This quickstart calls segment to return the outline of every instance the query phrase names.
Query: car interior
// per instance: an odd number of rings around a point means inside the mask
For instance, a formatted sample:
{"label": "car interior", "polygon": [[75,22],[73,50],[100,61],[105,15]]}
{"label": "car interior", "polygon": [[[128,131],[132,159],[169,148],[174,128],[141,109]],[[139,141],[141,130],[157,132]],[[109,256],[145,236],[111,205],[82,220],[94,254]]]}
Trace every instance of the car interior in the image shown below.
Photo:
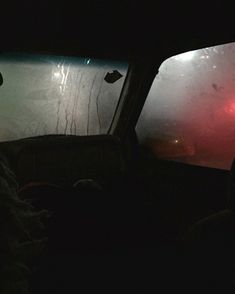
{"label": "car interior", "polygon": [[[235,134],[232,98],[234,80],[232,70],[235,66],[235,36],[231,16],[222,21],[221,6],[216,4],[205,11],[198,7],[186,8],[177,4],[164,4],[158,0],[156,6],[128,1],[124,4],[99,0],[78,2],[78,9],[70,5],[47,7],[46,3],[17,4],[9,19],[14,19],[13,25],[2,31],[0,59],[0,101],[2,105],[0,112],[0,171],[1,199],[12,190],[19,201],[30,204],[37,217],[46,211],[50,214],[42,217],[43,228],[33,229],[28,237],[33,242],[44,239],[44,245],[32,260],[25,262],[30,271],[27,277],[28,287],[18,281],[25,280],[24,267],[20,267],[19,275],[9,274],[12,279],[11,283],[1,287],[1,293],[15,293],[13,287],[26,287],[31,294],[60,293],[90,293],[97,291],[147,293],[151,291],[177,289],[211,289],[235,286],[235,250],[234,185],[235,167]],[[8,223],[6,218],[1,217],[1,236],[5,233],[3,224]],[[0,247],[0,260],[4,261],[5,249]],[[3,261],[1,281],[5,281]],[[8,206],[0,208],[1,216]],[[10,20],[3,16],[3,23]],[[32,125],[35,119],[37,126]]]}

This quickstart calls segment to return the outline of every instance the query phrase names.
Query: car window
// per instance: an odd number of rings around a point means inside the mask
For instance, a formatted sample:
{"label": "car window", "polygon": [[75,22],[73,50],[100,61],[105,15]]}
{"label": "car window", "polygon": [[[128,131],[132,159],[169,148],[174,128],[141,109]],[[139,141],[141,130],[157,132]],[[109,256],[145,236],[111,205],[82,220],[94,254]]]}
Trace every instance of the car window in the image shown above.
{"label": "car window", "polygon": [[42,135],[56,134],[77,135],[94,135],[107,133],[113,117],[127,71],[128,64],[124,62],[86,58],[59,56],[42,55],[11,53],[0,53],[0,141],[6,141]]}
{"label": "car window", "polygon": [[151,152],[158,158],[183,162],[191,164],[223,169],[230,169],[232,162],[235,157],[235,43],[228,43],[230,44],[221,45],[188,52],[174,56],[164,61],[159,68],[159,72],[154,81],[139,119],[136,129],[139,140],[142,145],[148,147]]}

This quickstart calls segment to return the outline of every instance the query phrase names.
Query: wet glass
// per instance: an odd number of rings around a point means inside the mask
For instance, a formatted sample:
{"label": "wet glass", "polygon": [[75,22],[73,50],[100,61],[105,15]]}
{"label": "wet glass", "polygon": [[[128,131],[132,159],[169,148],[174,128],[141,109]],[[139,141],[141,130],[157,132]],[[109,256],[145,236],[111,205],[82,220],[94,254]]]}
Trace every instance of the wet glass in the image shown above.
{"label": "wet glass", "polygon": [[[74,57],[41,55],[10,53],[0,53],[0,71],[2,79],[0,86],[0,141],[6,141],[29,137],[33,137],[43,135],[55,135],[59,134],[72,135],[95,135],[107,133],[117,105],[120,94],[127,71],[128,64],[124,62]],[[108,74],[112,74],[115,70],[119,77],[108,83],[105,78]]]}
{"label": "wet glass", "polygon": [[228,43],[230,44],[221,45],[188,52],[174,56],[164,61],[159,68],[159,72],[154,81],[139,119],[136,130],[141,144],[148,147],[155,155],[158,158],[183,162],[196,165],[222,169],[230,169],[232,162],[235,157],[235,43]]}

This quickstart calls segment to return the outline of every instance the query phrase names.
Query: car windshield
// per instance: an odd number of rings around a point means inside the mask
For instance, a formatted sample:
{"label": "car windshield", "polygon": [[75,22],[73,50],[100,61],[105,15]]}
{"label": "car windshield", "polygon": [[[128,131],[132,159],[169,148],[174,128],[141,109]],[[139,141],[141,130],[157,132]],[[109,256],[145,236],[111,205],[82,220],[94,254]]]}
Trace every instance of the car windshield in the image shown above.
{"label": "car windshield", "polygon": [[229,170],[235,157],[235,43],[231,43],[207,48],[201,49],[180,54],[172,57],[164,61],[159,68],[159,72],[154,81],[141,114],[136,130],[141,144],[146,145],[146,143],[158,158],[169,159],[186,163],[202,166]]}
{"label": "car windshield", "polygon": [[111,123],[125,78],[128,66],[126,62],[102,60],[87,58],[44,55],[9,53],[0,53],[0,141],[7,141],[36,136],[65,134],[66,135],[95,135],[107,133]]}

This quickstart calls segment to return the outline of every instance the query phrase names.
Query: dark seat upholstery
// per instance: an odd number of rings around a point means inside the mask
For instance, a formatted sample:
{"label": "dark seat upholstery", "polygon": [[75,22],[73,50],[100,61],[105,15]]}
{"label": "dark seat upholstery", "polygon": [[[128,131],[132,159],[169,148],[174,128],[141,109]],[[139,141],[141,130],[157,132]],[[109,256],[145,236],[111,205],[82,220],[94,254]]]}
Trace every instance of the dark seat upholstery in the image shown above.
{"label": "dark seat upholstery", "polygon": [[234,278],[235,274],[235,162],[233,162],[228,181],[228,201],[225,209],[220,211],[200,220],[193,225],[191,227],[184,237],[185,253],[185,260],[187,271],[187,278],[190,285],[194,284],[197,285],[199,290],[204,289],[212,289],[213,287],[225,291],[225,288],[235,288],[235,282]]}
{"label": "dark seat upholstery", "polygon": [[228,183],[228,197],[227,204],[224,210],[222,210],[202,219],[198,221],[190,227],[189,231],[185,234],[185,239],[192,242],[195,241],[209,241],[213,242],[215,241],[219,243],[228,244],[233,241],[235,244],[235,161],[234,159],[229,176]]}
{"label": "dark seat upholstery", "polygon": [[22,186],[30,182],[48,182],[62,185],[72,185],[78,179],[86,178],[107,177],[115,176],[123,173],[125,166],[120,139],[110,135],[88,136],[48,136],[25,139],[2,143],[0,145],[0,151],[7,155],[11,159],[12,167],[17,177],[18,182]]}
{"label": "dark seat upholstery", "polygon": [[46,227],[46,233],[48,236],[48,246],[55,251],[71,250],[80,248],[82,250],[97,246],[101,238],[101,227],[105,226],[101,224],[105,221],[104,200],[101,187],[93,181],[84,179],[77,182],[75,186],[65,188],[49,183],[31,183],[20,189],[18,193],[21,198],[29,199],[34,207],[39,210],[44,209],[48,210],[51,215],[49,219],[45,221]]}
{"label": "dark seat upholstery", "polygon": [[[31,285],[34,294],[39,293],[64,293],[65,289],[71,289],[71,282],[75,286],[79,287],[83,281],[79,280],[80,284],[76,285],[77,281],[75,273],[81,276],[82,272],[89,261],[89,256],[102,255],[102,251],[108,246],[109,237],[107,233],[108,229],[102,187],[98,184],[90,179],[84,180],[75,181],[74,187],[64,188],[48,183],[32,183],[27,185],[20,189],[19,194],[21,198],[32,199],[32,204],[38,209],[43,208],[49,210],[51,216],[46,222],[46,234],[48,238],[47,245],[43,253],[35,264],[35,269],[32,276]],[[61,282],[64,286],[62,288],[58,287]],[[90,276],[82,274],[87,278]]]}

